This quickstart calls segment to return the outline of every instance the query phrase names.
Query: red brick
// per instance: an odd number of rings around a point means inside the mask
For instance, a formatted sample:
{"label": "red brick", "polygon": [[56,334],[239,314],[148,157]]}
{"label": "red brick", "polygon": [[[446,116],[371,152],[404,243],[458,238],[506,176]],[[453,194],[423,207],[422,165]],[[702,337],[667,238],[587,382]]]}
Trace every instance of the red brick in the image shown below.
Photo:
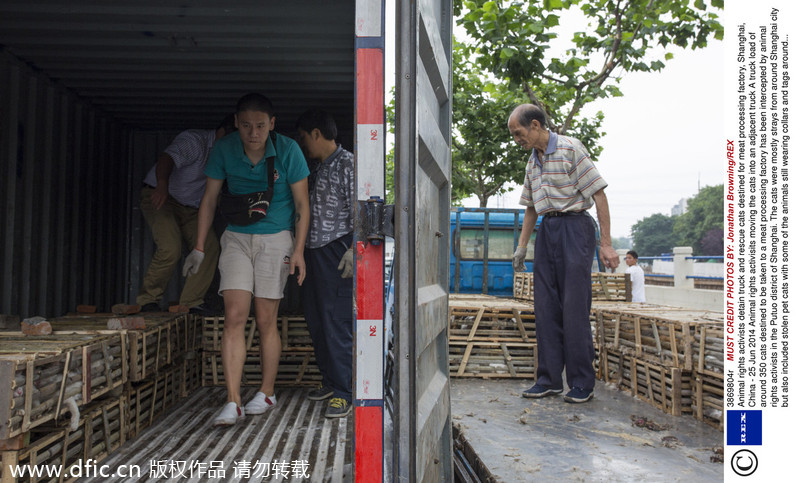
{"label": "red brick", "polygon": [[21,330],[26,335],[35,336],[50,335],[52,332],[52,328],[49,322],[47,322],[43,317],[34,317],[23,320],[21,324]]}
{"label": "red brick", "polygon": [[118,315],[129,315],[138,313],[141,309],[140,305],[117,304],[113,305],[111,310],[113,314]]}
{"label": "red brick", "polygon": [[190,308],[184,305],[173,305],[169,307],[169,312],[172,313],[189,313]]}

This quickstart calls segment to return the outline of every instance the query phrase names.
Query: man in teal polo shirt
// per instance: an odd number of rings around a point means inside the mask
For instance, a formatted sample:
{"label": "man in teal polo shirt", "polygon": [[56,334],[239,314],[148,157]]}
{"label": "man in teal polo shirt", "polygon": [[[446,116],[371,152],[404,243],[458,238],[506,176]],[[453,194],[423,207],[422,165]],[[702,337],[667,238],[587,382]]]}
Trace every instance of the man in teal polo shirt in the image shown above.
{"label": "man in teal polo shirt", "polygon": [[[202,248],[213,219],[219,195],[225,180],[232,195],[266,190],[268,175],[274,178],[274,194],[265,218],[246,226],[228,225],[220,240],[222,249],[219,261],[221,279],[219,289],[224,301],[225,315],[222,343],[222,362],[228,395],[227,402],[214,421],[215,425],[232,425],[246,414],[261,414],[275,406],[274,386],[281,350],[280,336],[277,330],[277,311],[288,275],[296,271],[301,285],[305,277],[305,264],[303,254],[310,218],[307,177],[309,172],[303,153],[295,141],[279,134],[269,136],[275,125],[272,103],[265,97],[255,92],[242,97],[237,104],[236,115],[237,134],[232,134],[218,141],[211,152],[205,172],[208,178],[199,211],[197,245],[184,264],[184,273],[190,273],[198,268],[204,257]],[[256,323],[259,331],[262,369],[262,384],[256,396],[245,406],[241,405],[240,384],[246,354],[244,327],[250,312],[250,300],[254,298]],[[274,172],[267,174],[267,160],[274,156]]]}

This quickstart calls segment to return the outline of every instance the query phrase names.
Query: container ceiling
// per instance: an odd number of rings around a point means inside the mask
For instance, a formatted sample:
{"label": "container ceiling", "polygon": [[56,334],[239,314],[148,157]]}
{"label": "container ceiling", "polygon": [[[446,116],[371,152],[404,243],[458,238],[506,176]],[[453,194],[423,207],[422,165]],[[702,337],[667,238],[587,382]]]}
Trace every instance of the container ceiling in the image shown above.
{"label": "container ceiling", "polygon": [[276,106],[277,130],[291,131],[297,116],[309,107],[322,107],[334,113],[342,131],[352,132],[354,97],[354,1],[296,0],[225,1],[171,0],[61,0],[1,0],[0,5],[0,44],[10,53],[126,125],[136,129],[173,130],[214,126],[227,112],[232,112],[238,97],[253,90],[268,95]]}

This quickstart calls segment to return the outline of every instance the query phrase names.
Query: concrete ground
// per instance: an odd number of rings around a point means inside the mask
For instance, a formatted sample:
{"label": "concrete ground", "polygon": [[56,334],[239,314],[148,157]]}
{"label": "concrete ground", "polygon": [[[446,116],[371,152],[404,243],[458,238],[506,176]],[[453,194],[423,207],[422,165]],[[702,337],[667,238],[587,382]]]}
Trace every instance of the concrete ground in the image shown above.
{"label": "concrete ground", "polygon": [[[723,463],[712,462],[715,448],[723,445],[723,433],[689,416],[671,416],[598,380],[593,400],[583,404],[568,404],[559,395],[540,399],[524,399],[519,394],[534,383],[529,380],[491,380],[451,378],[451,400],[453,423],[458,426],[478,456],[499,482],[575,481],[580,482],[719,482],[723,480]],[[667,429],[657,431],[634,425],[630,416],[638,416],[641,425],[643,418]]]}

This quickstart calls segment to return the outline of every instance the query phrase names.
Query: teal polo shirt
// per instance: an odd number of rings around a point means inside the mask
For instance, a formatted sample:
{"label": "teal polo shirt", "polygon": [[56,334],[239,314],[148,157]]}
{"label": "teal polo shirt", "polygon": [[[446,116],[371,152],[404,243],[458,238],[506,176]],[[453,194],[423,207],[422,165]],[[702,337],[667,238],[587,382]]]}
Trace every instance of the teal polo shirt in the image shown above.
{"label": "teal polo shirt", "polygon": [[205,171],[206,176],[215,179],[227,181],[230,192],[234,194],[242,194],[265,190],[267,186],[267,167],[266,158],[277,154],[274,164],[275,176],[273,198],[265,218],[248,226],[228,225],[227,229],[237,233],[254,234],[272,234],[287,230],[292,230],[294,226],[295,212],[294,202],[290,186],[308,176],[309,172],[305,158],[298,144],[289,137],[277,134],[274,146],[271,137],[267,138],[265,156],[254,166],[245,154],[239,132],[234,132],[216,142],[210,154]]}

